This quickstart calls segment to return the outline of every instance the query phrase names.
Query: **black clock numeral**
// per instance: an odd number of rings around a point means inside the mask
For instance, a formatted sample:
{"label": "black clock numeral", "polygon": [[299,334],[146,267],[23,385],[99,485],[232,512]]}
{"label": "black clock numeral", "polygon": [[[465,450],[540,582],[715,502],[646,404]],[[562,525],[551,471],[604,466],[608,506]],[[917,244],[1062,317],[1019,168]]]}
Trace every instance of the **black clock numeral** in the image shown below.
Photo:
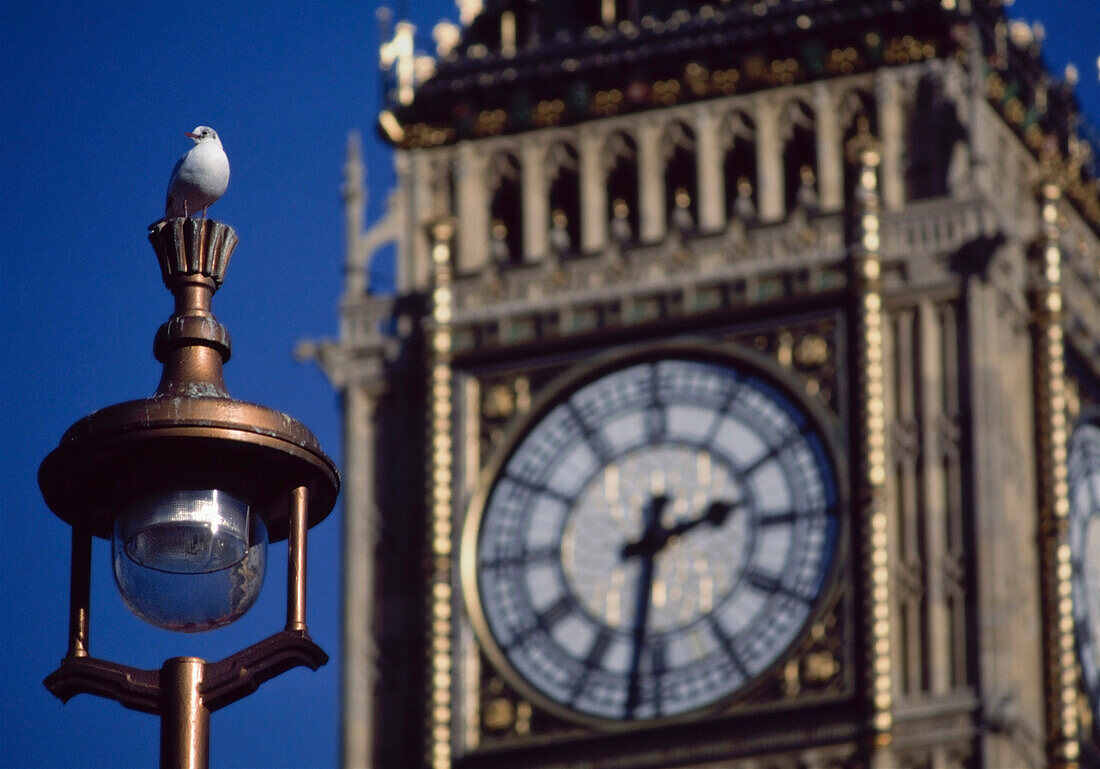
{"label": "black clock numeral", "polygon": [[529,624],[518,629],[514,639],[507,648],[512,649],[526,646],[531,642],[538,645],[543,641],[532,641],[532,638],[540,634],[549,634],[558,623],[573,612],[573,608],[569,602],[569,598],[563,596],[542,611],[538,613]]}
{"label": "black clock numeral", "polygon": [[541,612],[535,614],[533,621],[517,630],[514,637],[513,643],[508,646],[509,649],[525,646],[535,636],[540,633],[550,633],[557,624],[572,613],[573,609],[568,597],[563,596]]}
{"label": "black clock numeral", "polygon": [[554,545],[525,551],[525,562],[527,566],[536,565],[541,565],[560,562],[561,556],[561,550],[559,545]]}
{"label": "black clock numeral", "polygon": [[652,442],[659,441],[665,436],[667,428],[667,418],[664,403],[661,398],[660,393],[659,371],[657,365],[650,365],[649,374],[650,402],[644,413],[644,422],[647,439]]}
{"label": "black clock numeral", "polygon": [[654,676],[659,677],[665,673],[668,669],[667,664],[667,643],[662,640],[653,640],[648,645],[649,649],[650,669]]}
{"label": "black clock numeral", "polygon": [[570,400],[565,403],[569,413],[581,430],[585,441],[596,455],[602,465],[609,464],[614,458],[614,452],[600,433],[589,426],[575,406]]}
{"label": "black clock numeral", "polygon": [[707,623],[711,631],[718,641],[726,655],[743,680],[750,678],[750,673],[735,645],[732,638],[721,625],[717,618],[713,614],[707,616]]}
{"label": "black clock numeral", "polygon": [[764,592],[773,593],[778,592],[782,590],[782,585],[779,579],[775,577],[757,572],[753,572],[747,575],[747,580],[749,584]]}
{"label": "black clock numeral", "polygon": [[514,475],[509,474],[504,476],[508,481],[529,491],[534,495],[546,497],[567,506],[572,506],[575,500],[568,496],[550,488],[543,484],[536,484]]}
{"label": "black clock numeral", "polygon": [[667,428],[667,419],[665,410],[661,405],[655,404],[646,409],[644,413],[644,421],[647,441],[655,442],[664,438]]}
{"label": "black clock numeral", "polygon": [[779,526],[789,526],[795,522],[799,516],[798,512],[793,511],[788,511],[773,513],[762,514],[757,521],[757,525],[764,527]]}
{"label": "black clock numeral", "polygon": [[711,447],[726,417],[730,412],[740,390],[740,386],[733,386],[726,394],[721,405],[715,411],[713,420],[706,434],[701,443],[702,446]]}
{"label": "black clock numeral", "polygon": [[773,447],[758,458],[750,465],[742,469],[743,475],[750,476],[762,468],[766,464],[777,457],[781,447]]}
{"label": "black clock numeral", "polygon": [[648,644],[649,648],[650,667],[653,679],[653,698],[654,712],[658,714],[662,713],[662,690],[660,684],[662,678],[668,670],[667,663],[667,644],[663,641],[655,640]]}
{"label": "black clock numeral", "polygon": [[780,594],[804,603],[810,603],[812,599],[795,590],[783,585],[780,578],[753,571],[746,575],[746,581],[752,586],[763,592],[774,594]]}
{"label": "black clock numeral", "polygon": [[597,669],[601,667],[602,661],[607,652],[610,647],[612,639],[611,635],[605,631],[600,631],[594,640],[585,657],[584,663],[587,668],[592,669]]}
{"label": "black clock numeral", "polygon": [[486,558],[481,561],[481,565],[487,569],[503,569],[533,566],[560,562],[561,551],[559,546],[546,546],[548,547],[526,550],[519,554],[492,558]]}
{"label": "black clock numeral", "polygon": [[757,471],[765,464],[769,461],[778,457],[785,451],[790,448],[797,442],[803,440],[805,427],[795,430],[793,430],[787,434],[777,443],[772,446],[769,451],[764,454],[747,467],[742,469],[745,475],[750,475]]}
{"label": "black clock numeral", "polygon": [[549,630],[572,612],[572,606],[567,598],[563,597],[538,615],[539,624]]}
{"label": "black clock numeral", "polygon": [[612,642],[612,635],[606,631],[601,630],[597,634],[583,660],[583,670],[572,687],[569,698],[569,704],[573,705],[586,690],[592,673],[602,669],[602,662]]}

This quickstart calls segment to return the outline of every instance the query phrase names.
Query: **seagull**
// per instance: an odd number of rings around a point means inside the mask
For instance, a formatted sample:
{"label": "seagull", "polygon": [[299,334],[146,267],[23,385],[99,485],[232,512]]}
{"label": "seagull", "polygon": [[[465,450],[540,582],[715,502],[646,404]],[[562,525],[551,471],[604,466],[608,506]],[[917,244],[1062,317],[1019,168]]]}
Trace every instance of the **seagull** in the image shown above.
{"label": "seagull", "polygon": [[185,135],[193,140],[194,146],[178,160],[173,171],[168,187],[165,218],[188,217],[201,210],[205,219],[206,209],[223,195],[227,188],[230,170],[228,160],[216,131],[210,127],[199,125]]}

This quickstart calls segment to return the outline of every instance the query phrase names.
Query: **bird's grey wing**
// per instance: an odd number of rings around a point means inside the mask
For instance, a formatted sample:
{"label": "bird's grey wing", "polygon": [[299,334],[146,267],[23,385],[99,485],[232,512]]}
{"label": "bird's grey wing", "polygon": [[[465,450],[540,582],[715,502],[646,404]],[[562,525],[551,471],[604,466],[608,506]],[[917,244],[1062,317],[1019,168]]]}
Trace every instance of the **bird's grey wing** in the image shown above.
{"label": "bird's grey wing", "polygon": [[165,207],[167,215],[172,203],[172,188],[182,165],[186,157],[186,155],[179,157],[173,169],[170,179],[166,196],[166,203]]}

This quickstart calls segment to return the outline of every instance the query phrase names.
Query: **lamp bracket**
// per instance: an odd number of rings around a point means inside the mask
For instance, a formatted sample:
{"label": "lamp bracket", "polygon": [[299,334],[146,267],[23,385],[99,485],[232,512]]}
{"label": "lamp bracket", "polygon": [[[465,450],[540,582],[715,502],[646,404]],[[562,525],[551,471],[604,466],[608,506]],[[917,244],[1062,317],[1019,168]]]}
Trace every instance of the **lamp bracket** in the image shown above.
{"label": "lamp bracket", "polygon": [[[262,684],[296,667],[307,667],[314,671],[328,662],[328,655],[303,630],[285,630],[274,634],[221,661],[204,664],[201,691],[202,703],[211,713],[248,696]],[[159,670],[144,670],[92,657],[65,657],[60,666],[43,681],[49,691],[64,702],[79,694],[90,694],[115,701],[128,709],[159,715],[164,712]]]}

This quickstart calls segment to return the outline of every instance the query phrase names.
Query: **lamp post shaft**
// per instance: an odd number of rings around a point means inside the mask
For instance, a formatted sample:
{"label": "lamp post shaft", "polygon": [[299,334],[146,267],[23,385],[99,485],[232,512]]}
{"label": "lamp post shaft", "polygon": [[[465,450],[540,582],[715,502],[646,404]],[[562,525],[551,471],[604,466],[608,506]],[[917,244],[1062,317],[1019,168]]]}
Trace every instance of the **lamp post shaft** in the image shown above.
{"label": "lamp post shaft", "polygon": [[307,631],[306,616],[306,543],[308,523],[307,518],[309,500],[307,487],[302,486],[294,489],[292,493],[288,543],[288,585],[286,630]]}
{"label": "lamp post shaft", "polygon": [[201,691],[205,662],[199,658],[184,657],[168,659],[160,670],[162,706],[161,717],[161,750],[160,769],[208,769],[209,757],[209,732],[210,712],[203,702]]}
{"label": "lamp post shaft", "polygon": [[70,605],[68,657],[87,657],[89,653],[90,607],[90,580],[92,537],[86,527],[74,524],[72,531],[70,582]]}

